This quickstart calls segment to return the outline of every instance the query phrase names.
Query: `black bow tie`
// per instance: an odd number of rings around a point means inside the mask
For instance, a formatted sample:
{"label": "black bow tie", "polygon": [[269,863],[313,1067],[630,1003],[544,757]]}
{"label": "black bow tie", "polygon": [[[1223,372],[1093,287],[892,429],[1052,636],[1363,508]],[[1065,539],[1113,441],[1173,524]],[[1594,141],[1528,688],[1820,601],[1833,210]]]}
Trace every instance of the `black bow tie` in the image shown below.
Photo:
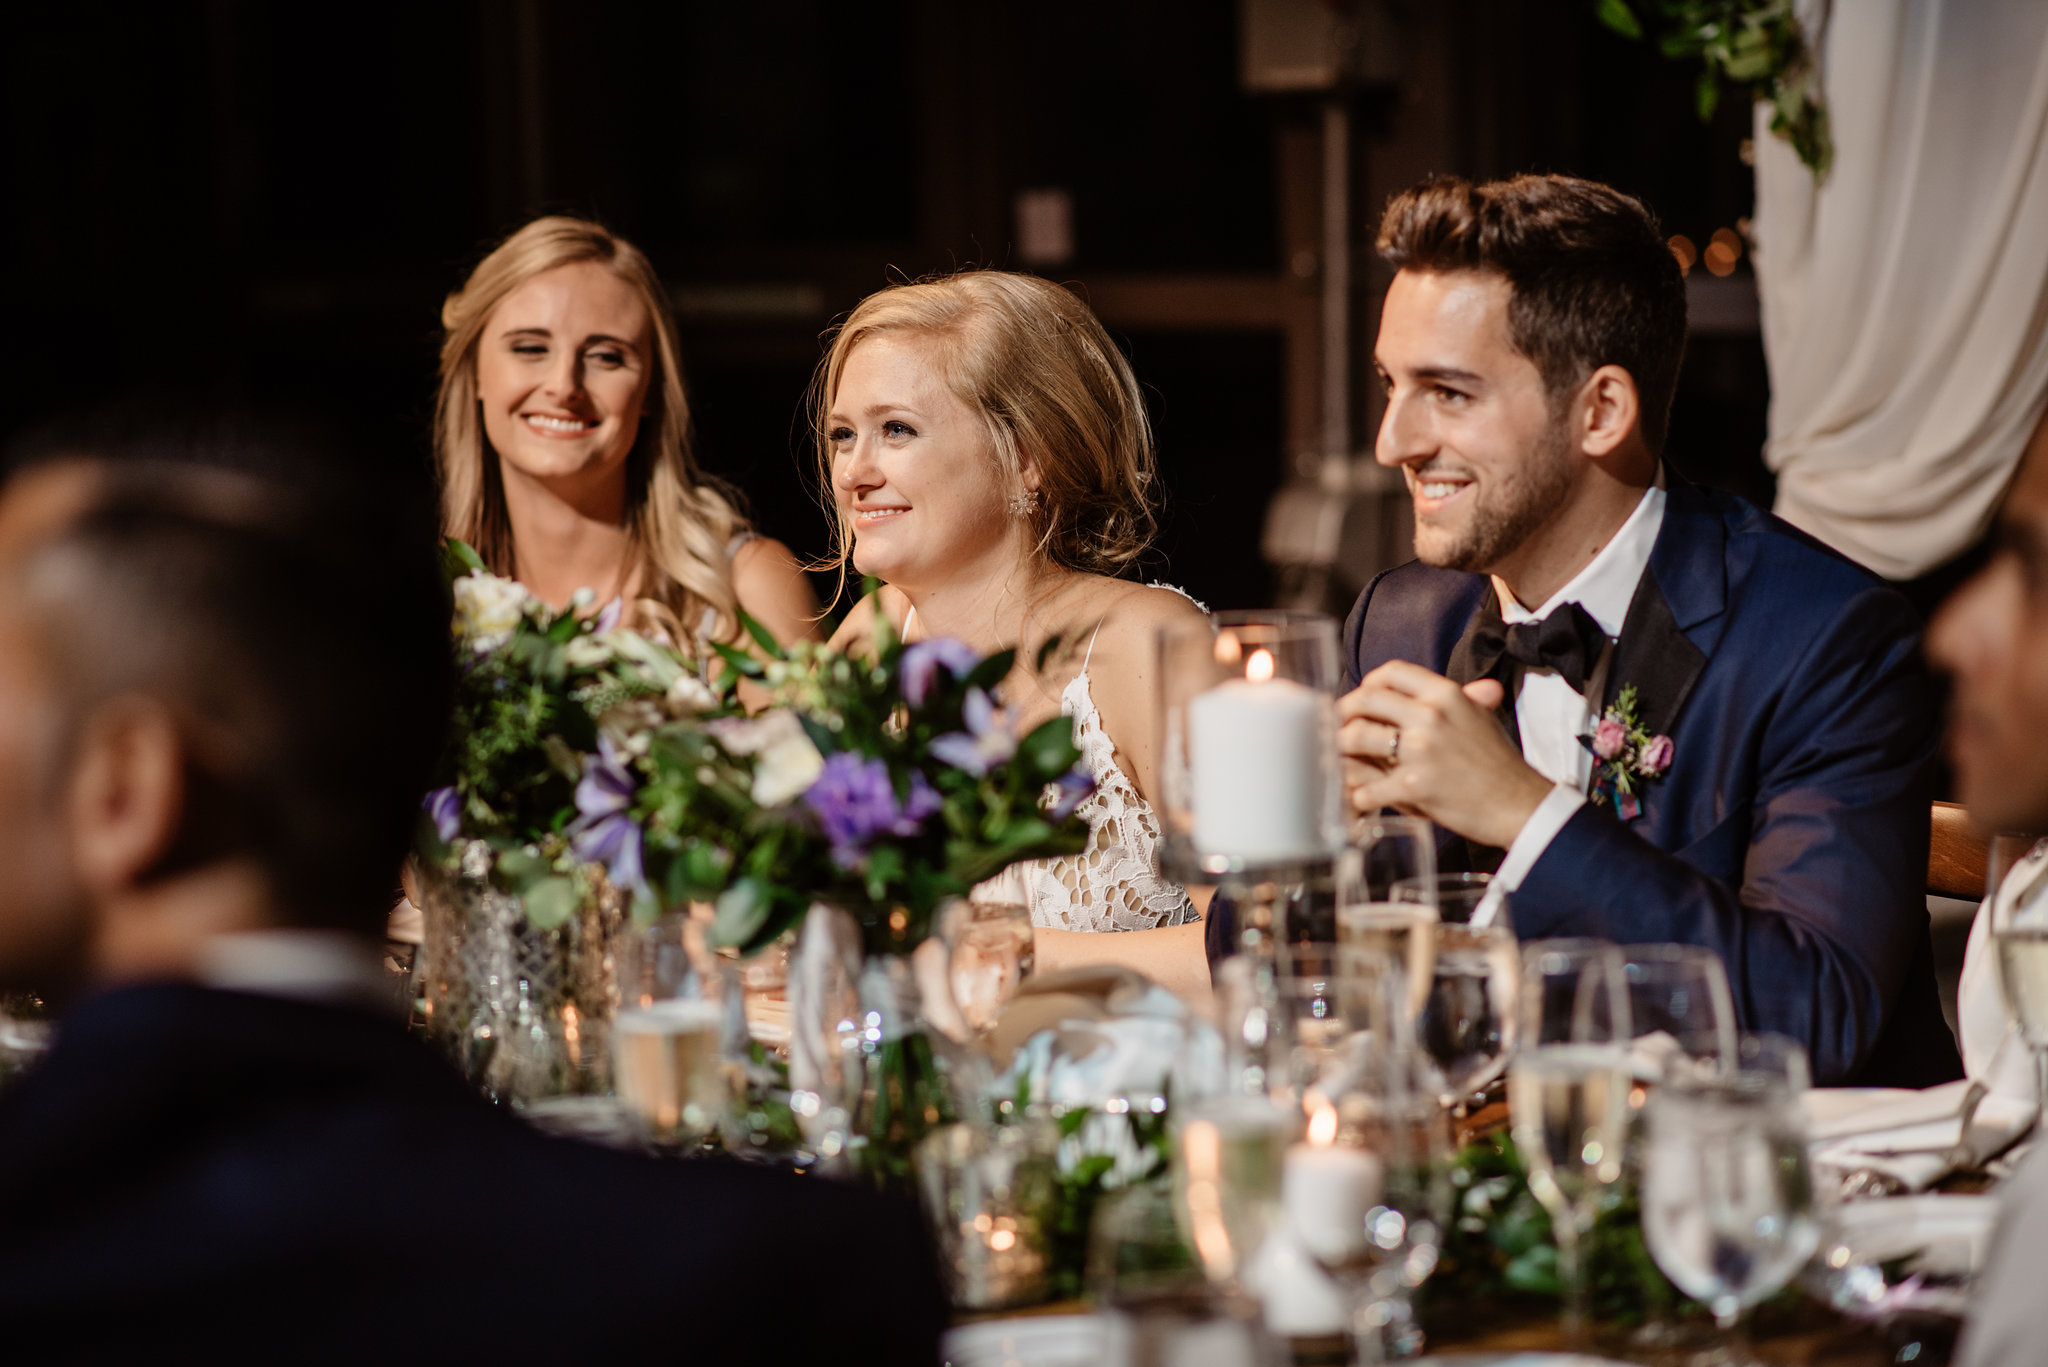
{"label": "black bow tie", "polygon": [[1492,677],[1502,659],[1511,659],[1524,667],[1555,671],[1576,691],[1583,693],[1588,676],[1609,640],[1593,617],[1577,602],[1567,603],[1539,621],[1505,625],[1498,613],[1497,603],[1489,597],[1483,616],[1473,631],[1471,653],[1476,677]]}

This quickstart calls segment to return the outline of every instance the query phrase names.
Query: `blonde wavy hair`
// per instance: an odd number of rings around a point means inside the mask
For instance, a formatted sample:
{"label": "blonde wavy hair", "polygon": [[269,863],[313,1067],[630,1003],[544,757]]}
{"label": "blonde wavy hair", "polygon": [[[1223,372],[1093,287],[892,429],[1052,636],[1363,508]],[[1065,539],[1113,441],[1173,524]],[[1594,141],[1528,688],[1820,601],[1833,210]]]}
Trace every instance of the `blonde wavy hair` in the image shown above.
{"label": "blonde wavy hair", "polygon": [[626,465],[629,554],[640,588],[636,614],[642,625],[659,627],[687,650],[709,611],[712,639],[737,639],[737,603],[727,546],[748,525],[731,490],[698,469],[691,452],[689,412],[673,318],[657,275],[642,251],[597,223],[554,215],[529,222],[483,258],[460,289],[446,296],[441,317],[444,329],[434,435],[445,533],[469,543],[496,574],[514,574],[514,549],[500,468],[484,433],[478,396],[477,359],[484,328],[495,308],[520,285],[551,269],[586,262],[599,263],[638,292],[650,318],[655,356],[643,423]]}
{"label": "blonde wavy hair", "polygon": [[892,331],[944,340],[936,353],[943,383],[984,423],[994,460],[1021,491],[1022,456],[1028,451],[1041,474],[1036,509],[1028,514],[1039,556],[1066,570],[1115,576],[1125,570],[1148,548],[1157,529],[1152,504],[1156,474],[1153,436],[1137,380],[1128,362],[1088,306],[1069,290],[1034,276],[995,270],[969,270],[886,288],[864,299],[829,336],[830,346],[814,377],[810,401],[826,508],[835,525],[833,553],[821,566],[845,571],[852,549],[852,526],[832,498],[832,450],[828,419],[848,357],[863,340]]}

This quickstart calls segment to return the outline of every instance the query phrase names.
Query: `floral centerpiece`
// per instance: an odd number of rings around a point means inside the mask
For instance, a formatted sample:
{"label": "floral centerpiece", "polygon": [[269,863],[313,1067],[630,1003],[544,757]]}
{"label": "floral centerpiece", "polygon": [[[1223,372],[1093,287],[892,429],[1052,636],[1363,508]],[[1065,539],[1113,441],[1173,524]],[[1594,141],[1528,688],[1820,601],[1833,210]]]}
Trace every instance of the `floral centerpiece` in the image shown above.
{"label": "floral centerpiece", "polygon": [[[430,991],[437,1032],[456,1043],[473,1075],[493,1090],[492,1059],[540,1036],[594,1046],[607,1013],[602,982],[535,1013],[535,974],[503,946],[544,944],[571,980],[605,959],[604,940],[629,916],[643,922],[694,903],[714,906],[713,941],[749,955],[771,944],[820,905],[844,918],[863,1005],[887,1021],[860,1042],[859,1097],[844,1098],[851,1140],[885,1181],[907,1180],[909,1151],[929,1127],[953,1118],[906,958],[931,935],[941,908],[1013,862],[1080,851],[1089,829],[1076,810],[1092,790],[1064,715],[1021,735],[995,693],[1014,665],[1013,651],[982,657],[956,640],[905,643],[885,630],[871,659],[799,644],[786,649],[742,613],[751,648],[713,642],[701,661],[619,626],[616,606],[593,613],[583,597],[556,613],[513,582],[489,575],[466,547],[451,543],[460,679],[448,785],[429,795],[420,858],[432,887],[465,890],[463,915],[429,915],[431,983],[494,983],[490,1007]],[[758,712],[740,706],[743,680]],[[472,941],[495,952],[464,956]],[[464,940],[455,929],[491,927]]]}
{"label": "floral centerpiece", "polygon": [[664,904],[638,867],[639,835],[622,813],[629,794],[611,783],[623,759],[647,753],[657,731],[676,726],[700,728],[738,708],[673,647],[620,627],[618,603],[595,613],[587,592],[558,613],[515,582],[489,574],[466,545],[449,543],[458,679],[445,785],[429,794],[417,855],[427,935],[420,969],[430,1033],[449,1047],[471,1080],[501,1099],[527,1101],[567,1092],[604,1090],[608,1076],[606,1031],[616,996],[610,977],[611,949],[628,912],[651,921]]}

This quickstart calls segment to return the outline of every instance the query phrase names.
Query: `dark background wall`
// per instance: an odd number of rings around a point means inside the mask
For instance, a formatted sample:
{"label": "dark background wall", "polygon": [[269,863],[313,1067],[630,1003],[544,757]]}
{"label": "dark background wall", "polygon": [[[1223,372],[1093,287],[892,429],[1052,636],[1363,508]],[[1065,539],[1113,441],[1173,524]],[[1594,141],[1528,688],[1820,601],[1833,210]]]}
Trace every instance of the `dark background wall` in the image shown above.
{"label": "dark background wall", "polygon": [[[704,463],[745,488],[764,527],[805,552],[824,549],[799,402],[830,319],[888,280],[969,263],[1016,265],[1014,202],[1020,189],[1060,186],[1073,202],[1074,255],[1047,274],[1077,282],[1128,348],[1159,425],[1167,506],[1155,572],[1225,606],[1263,603],[1274,586],[1257,546],[1262,508],[1310,441],[1317,113],[1310,101],[1246,95],[1238,82],[1238,10],[1227,0],[901,0],[678,3],[674,0],[368,0],[342,7],[229,0],[84,1],[11,13],[4,47],[5,433],[117,394],[184,392],[314,412],[391,472],[426,462],[440,301],[495,239],[541,210],[595,214],[646,247],[676,292]],[[1579,0],[1391,3],[1401,82],[1355,103],[1356,236],[1365,240],[1384,196],[1424,172],[1576,171],[1633,190],[1697,243],[1750,211],[1746,108],[1731,100],[1711,126],[1693,116],[1690,73],[1603,31]],[[1671,453],[1689,475],[1768,496],[1759,459],[1766,389],[1757,336],[1741,329],[1694,340]],[[1360,253],[1359,442],[1369,446],[1373,413],[1365,371],[1380,279]]]}

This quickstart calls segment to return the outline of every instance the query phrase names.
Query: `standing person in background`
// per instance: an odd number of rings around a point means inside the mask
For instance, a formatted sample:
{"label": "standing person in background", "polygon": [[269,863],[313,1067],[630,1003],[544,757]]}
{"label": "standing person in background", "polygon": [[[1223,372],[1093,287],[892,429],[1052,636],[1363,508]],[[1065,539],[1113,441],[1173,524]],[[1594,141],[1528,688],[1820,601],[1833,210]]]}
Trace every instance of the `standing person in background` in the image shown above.
{"label": "standing person in background", "polygon": [[[1118,961],[1198,999],[1209,987],[1199,911],[1183,889],[1158,875],[1153,852],[1162,832],[1149,798],[1156,790],[1155,632],[1160,626],[1203,618],[1185,594],[1115,578],[1139,560],[1154,533],[1154,450],[1141,394],[1128,363],[1085,304],[1061,286],[1019,273],[977,270],[883,290],[863,301],[836,332],[814,385],[821,472],[831,492],[839,558],[886,585],[850,613],[833,645],[866,649],[880,618],[905,639],[955,638],[979,655],[1014,646],[1018,664],[1001,690],[1022,734],[1060,712],[1068,715],[1097,790],[1083,806],[1092,834],[1080,855],[1016,866],[982,894],[1031,906],[1040,970],[1093,961]],[[1045,645],[1057,641],[1043,673],[1035,666]]]}
{"label": "standing person in background", "polygon": [[817,638],[819,613],[806,579],[786,546],[751,532],[731,493],[698,470],[691,451],[689,413],[673,319],[654,268],[636,247],[594,222],[547,216],[527,224],[488,254],[443,306],[444,343],[434,432],[446,534],[473,546],[493,572],[517,579],[542,599],[560,608],[580,589],[630,605],[627,625],[663,633],[685,650],[743,639],[735,609],[744,609],[784,642]]}
{"label": "standing person in background", "polygon": [[290,486],[185,460],[169,465],[73,446],[75,454],[17,476],[0,491],[0,951],[0,986],[38,989],[61,1013],[56,1045],[0,1098],[0,1342],[40,1361],[374,1361],[400,1342],[419,1360],[932,1364],[946,1311],[929,1245],[914,1211],[855,1188],[742,1165],[666,1163],[545,1136],[477,1095],[405,1027],[375,950],[390,874],[406,848],[449,720],[448,610],[426,512],[353,471],[322,484],[294,460]]}

